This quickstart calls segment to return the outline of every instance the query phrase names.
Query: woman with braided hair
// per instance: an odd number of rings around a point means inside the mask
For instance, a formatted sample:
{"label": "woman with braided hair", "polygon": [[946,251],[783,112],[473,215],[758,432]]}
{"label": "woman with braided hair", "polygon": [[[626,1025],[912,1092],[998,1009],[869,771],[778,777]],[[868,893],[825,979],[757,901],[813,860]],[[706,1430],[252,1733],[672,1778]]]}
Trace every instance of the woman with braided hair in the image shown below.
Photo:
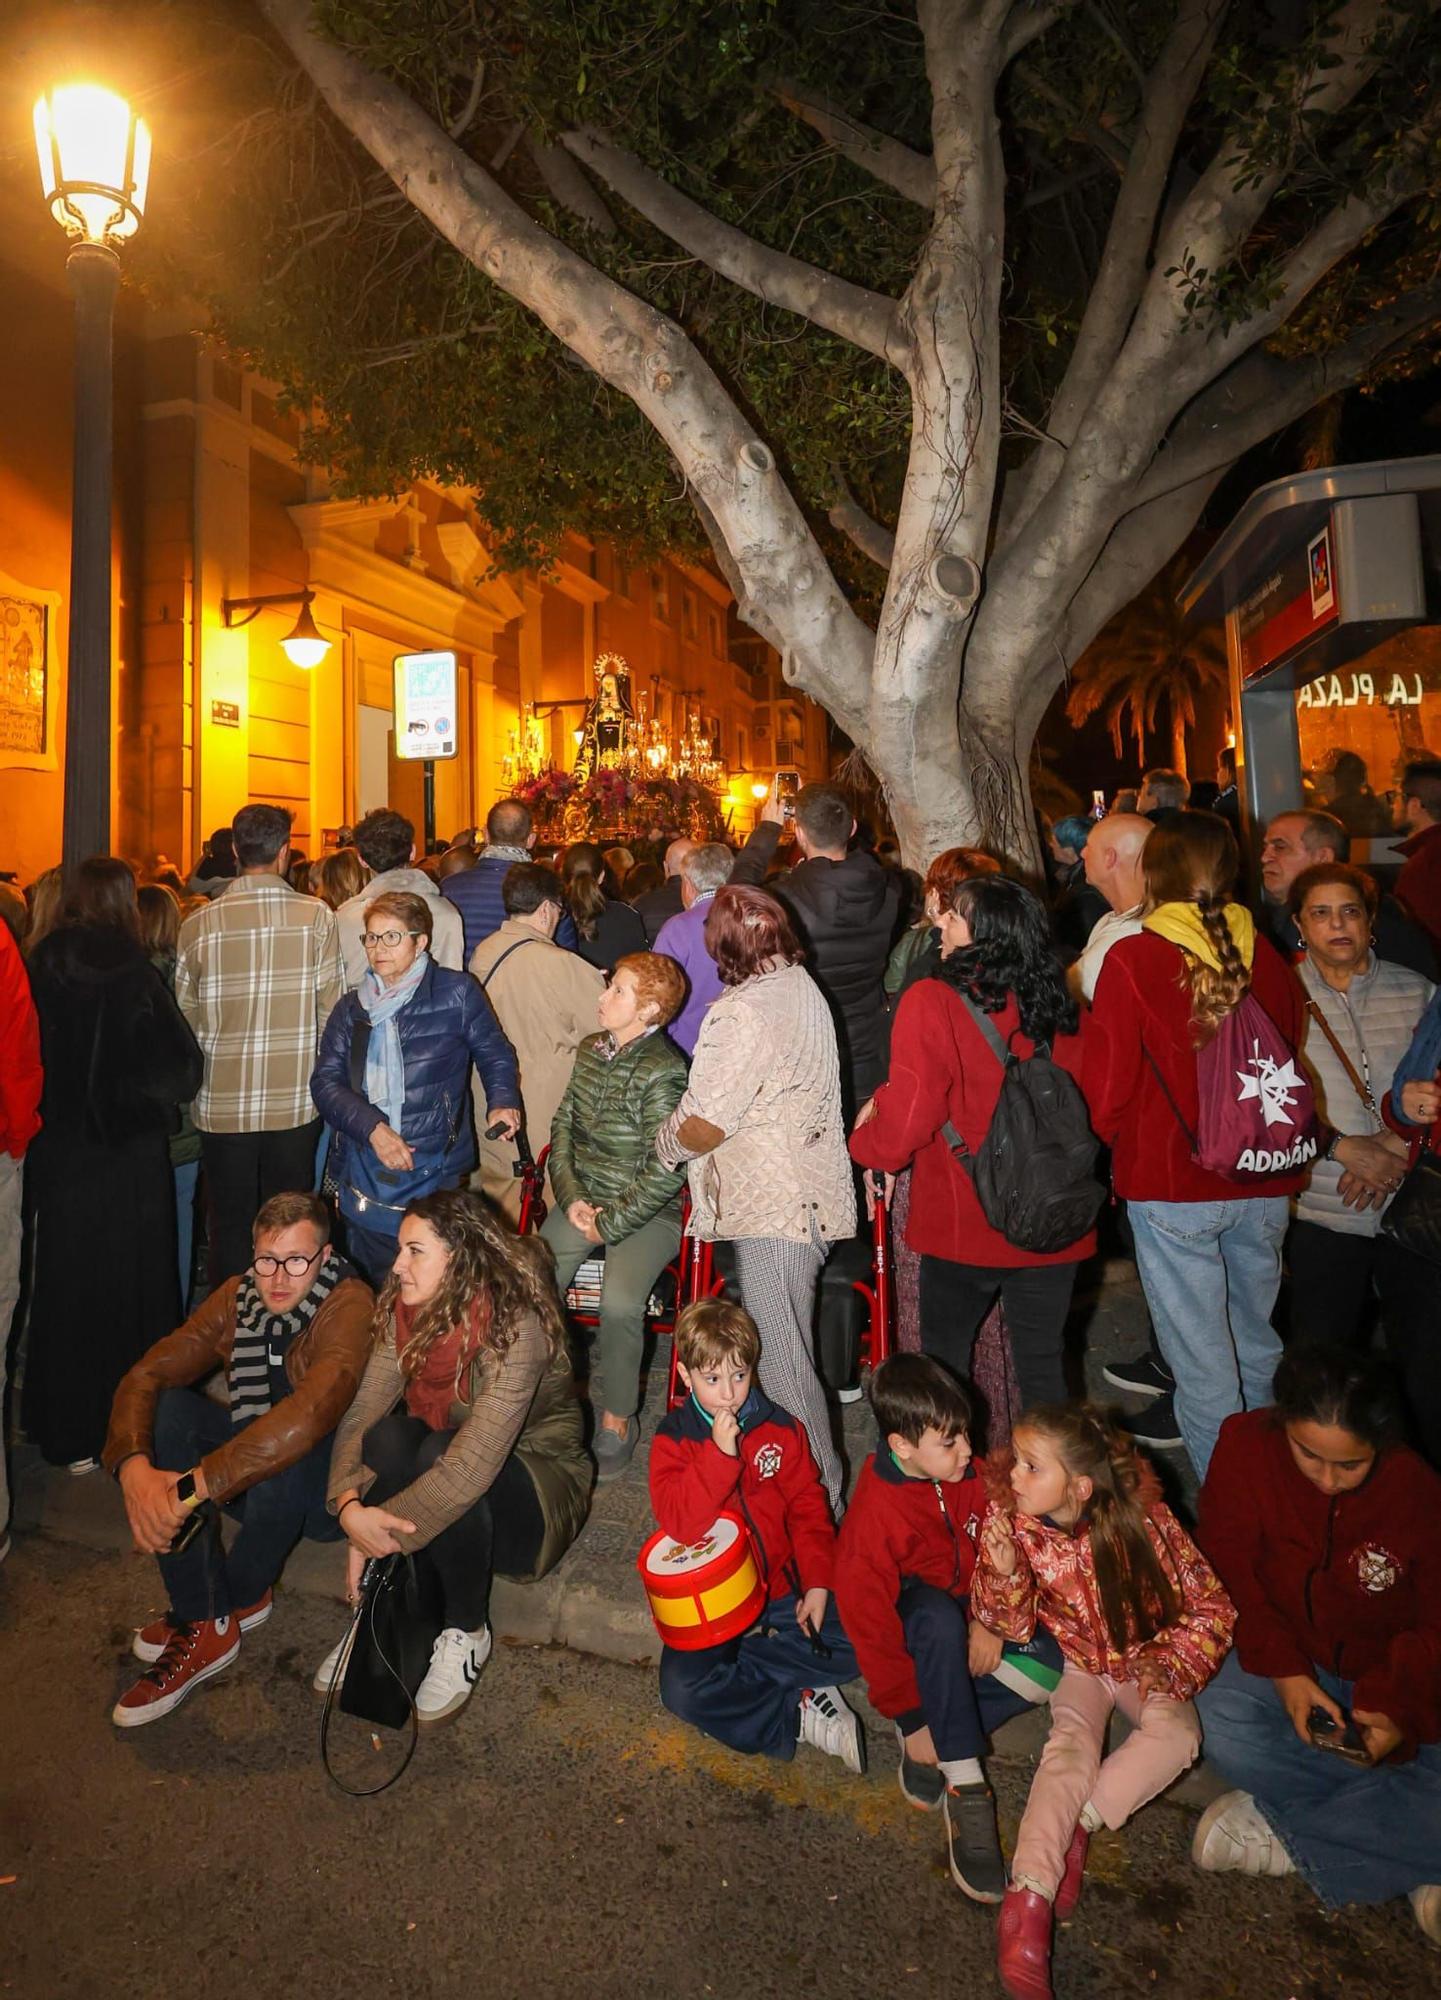
{"label": "woman with braided hair", "polygon": [[1202,1166],[1191,1155],[1199,1118],[1197,1052],[1249,991],[1293,1051],[1300,1047],[1304,996],[1293,972],[1234,898],[1239,853],[1228,824],[1210,813],[1177,812],[1145,843],[1142,932],[1117,942],[1107,955],[1096,988],[1081,1077],[1097,1136],[1112,1147],[1113,1188],[1127,1202],[1140,1276],[1162,1353],[1176,1380],[1175,1408],[1180,1431],[1198,1476],[1203,1478],[1221,1425],[1230,1414],[1267,1405],[1281,1344],[1271,1325],[1291,1198],[1305,1182],[1304,1167],[1238,1182]]}
{"label": "woman with braided hair", "polygon": [[[374,1347],[356,1398],[335,1433],[326,1502],[349,1541],[348,1588],[353,1600],[366,1559],[415,1553],[439,1578],[445,1621],[415,1700],[420,1722],[438,1722],[463,1707],[491,1651],[488,1607],[494,1571],[526,1581],[544,1575],[567,1549],[586,1517],[591,1477],[549,1251],[537,1238],[520,1238],[478,1194],[455,1188],[411,1201],[401,1221],[395,1263],[376,1300]],[[326,1692],[341,1660],[343,1639],[316,1672],[316,1691]]]}

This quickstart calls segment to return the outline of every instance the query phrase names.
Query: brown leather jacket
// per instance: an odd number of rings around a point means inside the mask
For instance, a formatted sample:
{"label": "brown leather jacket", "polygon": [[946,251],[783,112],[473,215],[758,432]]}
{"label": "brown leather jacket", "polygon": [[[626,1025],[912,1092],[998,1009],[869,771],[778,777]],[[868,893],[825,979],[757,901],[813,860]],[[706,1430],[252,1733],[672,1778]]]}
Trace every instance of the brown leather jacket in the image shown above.
{"label": "brown leather jacket", "polygon": [[[343,1278],[286,1352],[285,1365],[293,1392],[201,1461],[209,1497],[221,1503],[294,1464],[334,1430],[354,1398],[371,1352],[373,1294],[360,1277]],[[115,1395],[102,1459],[113,1474],[127,1457],[151,1452],[154,1409],[161,1389],[192,1386],[218,1367],[228,1368],[233,1345],[239,1277],[233,1277],[211,1294],[181,1327],[154,1345],[124,1377]]]}

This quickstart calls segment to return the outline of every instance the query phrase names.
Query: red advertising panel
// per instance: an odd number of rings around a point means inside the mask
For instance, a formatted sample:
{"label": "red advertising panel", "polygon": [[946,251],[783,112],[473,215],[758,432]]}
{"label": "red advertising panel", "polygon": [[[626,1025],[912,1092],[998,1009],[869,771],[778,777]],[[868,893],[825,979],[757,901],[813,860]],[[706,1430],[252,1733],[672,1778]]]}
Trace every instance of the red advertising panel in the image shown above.
{"label": "red advertising panel", "polygon": [[1238,634],[1242,678],[1248,680],[1266,671],[1340,619],[1341,611],[1335,568],[1331,526],[1329,522],[1315,536],[1286,555],[1237,608]]}

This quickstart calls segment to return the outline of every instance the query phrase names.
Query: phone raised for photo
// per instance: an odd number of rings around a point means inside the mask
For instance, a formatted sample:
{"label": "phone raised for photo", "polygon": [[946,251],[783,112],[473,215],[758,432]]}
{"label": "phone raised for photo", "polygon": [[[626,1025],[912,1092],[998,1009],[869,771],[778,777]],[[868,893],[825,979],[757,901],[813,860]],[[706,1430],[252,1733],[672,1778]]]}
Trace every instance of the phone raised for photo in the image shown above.
{"label": "phone raised for photo", "polygon": [[800,788],[800,775],[798,770],[792,767],[777,769],[775,776],[775,787],[777,799],[782,807],[784,818],[789,821],[794,818],[794,799]]}
{"label": "phone raised for photo", "polygon": [[1311,1708],[1308,1719],[1308,1732],[1313,1746],[1359,1765],[1369,1764],[1370,1758],[1362,1738],[1353,1720],[1348,1716],[1343,1727],[1338,1727],[1332,1715],[1319,1705]]}

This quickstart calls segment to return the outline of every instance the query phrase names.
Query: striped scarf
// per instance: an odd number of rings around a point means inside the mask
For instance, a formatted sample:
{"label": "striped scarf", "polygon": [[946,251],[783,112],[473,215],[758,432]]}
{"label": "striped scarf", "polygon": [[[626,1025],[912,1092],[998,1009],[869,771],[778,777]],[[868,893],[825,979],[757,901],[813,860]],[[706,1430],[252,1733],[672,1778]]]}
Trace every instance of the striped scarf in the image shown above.
{"label": "striped scarf", "polygon": [[[228,1387],[232,1428],[237,1430],[269,1412],[274,1401],[275,1370],[283,1370],[284,1355],[295,1338],[307,1328],[338,1283],[351,1273],[349,1266],[329,1247],[309,1291],[291,1311],[281,1314],[270,1313],[249,1271],[243,1275],[236,1299],[236,1325],[228,1378]],[[288,1385],[280,1388],[281,1396],[288,1392]]]}

